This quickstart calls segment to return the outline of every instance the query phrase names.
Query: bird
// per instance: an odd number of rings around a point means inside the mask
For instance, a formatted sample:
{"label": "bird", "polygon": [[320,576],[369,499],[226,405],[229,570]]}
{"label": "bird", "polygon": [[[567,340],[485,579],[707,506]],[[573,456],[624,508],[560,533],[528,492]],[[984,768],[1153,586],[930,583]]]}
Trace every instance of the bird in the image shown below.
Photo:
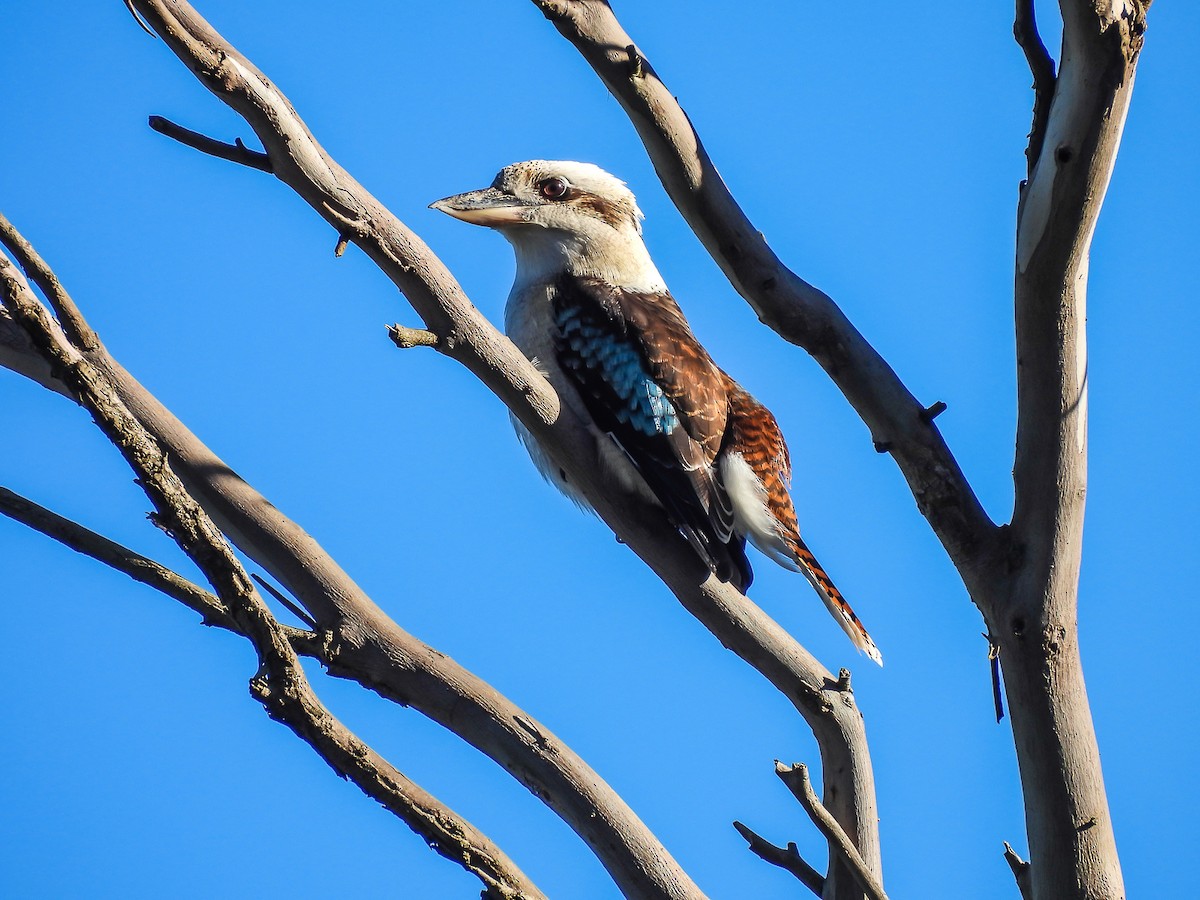
{"label": "bird", "polygon": [[[773,414],[718,365],[695,335],[651,258],[642,236],[642,214],[628,185],[592,163],[533,159],[503,167],[489,187],[443,198],[429,206],[462,221],[494,229],[512,244],[517,269],[504,314],[506,334],[591,429],[604,476],[658,504],[712,572],[745,593],[754,576],[744,548],[747,541],[774,562],[804,575],[856,648],[882,666],[880,651],[849,604],[801,538],[790,490],[791,464],[786,442]],[[517,432],[542,475],[583,508],[591,506],[525,427],[513,418]]]}

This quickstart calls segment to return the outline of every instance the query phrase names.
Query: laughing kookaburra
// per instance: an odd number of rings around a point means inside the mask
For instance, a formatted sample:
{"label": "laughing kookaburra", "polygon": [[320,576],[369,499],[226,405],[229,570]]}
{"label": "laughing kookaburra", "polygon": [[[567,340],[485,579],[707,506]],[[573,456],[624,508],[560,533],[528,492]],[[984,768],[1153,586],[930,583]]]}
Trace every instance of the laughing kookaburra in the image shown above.
{"label": "laughing kookaburra", "polygon": [[[651,494],[715,574],[745,590],[752,577],[744,549],[746,540],[783,567],[803,573],[854,644],[879,664],[881,655],[863,625],[801,539],[789,488],[789,453],[774,416],[715,364],[693,333],[651,259],[641,237],[641,213],[630,190],[619,180],[587,162],[539,161],[517,163],[502,170],[489,188],[444,198],[431,206],[463,221],[496,229],[515,247],[516,276],[504,314],[507,334],[547,377],[562,401],[591,423],[605,477]],[[575,500],[587,504],[527,431],[517,428],[543,474]]]}

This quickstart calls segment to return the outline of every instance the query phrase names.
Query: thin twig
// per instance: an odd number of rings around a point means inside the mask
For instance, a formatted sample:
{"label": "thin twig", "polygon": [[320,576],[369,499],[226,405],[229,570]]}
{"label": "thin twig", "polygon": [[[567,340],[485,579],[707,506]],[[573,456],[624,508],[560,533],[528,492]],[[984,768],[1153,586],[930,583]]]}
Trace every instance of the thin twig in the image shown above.
{"label": "thin twig", "polygon": [[102,562],[140,582],[161,591],[201,615],[205,624],[237,632],[238,628],[220,598],[166,567],[47,509],[0,485],[0,512],[19,522],[58,541],[71,549]]}
{"label": "thin twig", "polygon": [[0,213],[0,241],[21,267],[29,279],[49,302],[64,330],[71,341],[86,351],[94,349],[99,340],[77,308],[53,271],[32,246],[4,215]]}
{"label": "thin twig", "polygon": [[1005,851],[1004,856],[1013,873],[1018,889],[1023,900],[1032,900],[1032,891],[1030,871],[1030,863],[1022,859],[1015,851],[1008,842],[1004,842]]}
{"label": "thin twig", "polygon": [[303,608],[296,604],[280,591],[255,572],[250,576],[280,603],[302,621],[308,625],[311,630],[318,627],[316,622]]}
{"label": "thin twig", "polygon": [[735,821],[732,825],[748,843],[750,850],[765,861],[789,871],[818,897],[823,897],[825,878],[800,856],[797,845],[790,841],[786,848],[778,847],[763,838],[741,822]]}
{"label": "thin twig", "polygon": [[268,154],[247,148],[238,137],[233,144],[223,142],[185,128],[163,117],[154,115],[149,117],[148,122],[152,129],[181,143],[207,154],[268,173],[274,173]]}
{"label": "thin twig", "polygon": [[816,796],[809,778],[807,766],[803,764],[786,765],[776,761],[776,773],[799,801],[817,827],[843,858],[848,869],[870,900],[886,900],[886,894],[878,878],[866,863],[849,837]]}
{"label": "thin twig", "polygon": [[[160,591],[201,615],[204,624],[240,634],[244,634],[218,597],[169,568],[48,509],[0,485],[0,512],[84,555],[103,563],[141,583]],[[326,661],[323,649],[316,633],[281,624],[282,630],[298,654]]]}
{"label": "thin twig", "polygon": [[1050,109],[1056,85],[1055,65],[1040,35],[1036,20],[1034,0],[1017,0],[1013,30],[1015,39],[1023,51],[1033,76],[1034,99],[1032,124],[1026,151],[1028,176],[1032,176],[1041,154],[1049,120]]}
{"label": "thin twig", "polygon": [[124,5],[142,30],[148,34],[153,38],[157,40],[158,36],[144,21],[135,8],[131,0],[124,0]]}

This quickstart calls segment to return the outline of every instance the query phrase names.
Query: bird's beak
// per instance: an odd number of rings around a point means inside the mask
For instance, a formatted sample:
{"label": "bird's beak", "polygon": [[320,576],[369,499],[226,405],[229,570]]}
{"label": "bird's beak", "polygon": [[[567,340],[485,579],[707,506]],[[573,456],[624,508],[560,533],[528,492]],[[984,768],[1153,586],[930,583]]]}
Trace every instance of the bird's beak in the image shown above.
{"label": "bird's beak", "polygon": [[497,227],[522,223],[526,212],[534,205],[494,187],[460,194],[441,199],[430,204],[430,208],[441,211],[457,219],[473,224],[490,227]]}

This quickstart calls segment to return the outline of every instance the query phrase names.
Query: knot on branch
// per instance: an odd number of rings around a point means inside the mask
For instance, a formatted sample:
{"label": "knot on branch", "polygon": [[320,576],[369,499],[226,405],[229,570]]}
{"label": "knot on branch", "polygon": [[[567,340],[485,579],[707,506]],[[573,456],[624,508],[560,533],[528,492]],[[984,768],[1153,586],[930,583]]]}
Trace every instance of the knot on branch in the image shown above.
{"label": "knot on branch", "polygon": [[422,346],[435,347],[439,345],[440,340],[437,334],[428,330],[407,328],[396,323],[388,326],[388,336],[399,349],[409,349]]}
{"label": "knot on branch", "polygon": [[644,67],[644,59],[639,52],[634,44],[629,44],[626,49],[629,60],[630,72],[631,79],[637,80],[643,78],[645,74]]}

